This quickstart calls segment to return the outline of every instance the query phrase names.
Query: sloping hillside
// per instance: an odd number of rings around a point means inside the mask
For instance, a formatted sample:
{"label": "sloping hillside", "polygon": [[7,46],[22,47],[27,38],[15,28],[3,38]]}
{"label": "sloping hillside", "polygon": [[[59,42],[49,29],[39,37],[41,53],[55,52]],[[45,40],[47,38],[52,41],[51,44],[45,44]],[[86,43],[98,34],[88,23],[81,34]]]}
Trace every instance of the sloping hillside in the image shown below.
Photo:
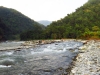
{"label": "sloping hillside", "polygon": [[44,34],[49,35],[45,38],[84,38],[82,37],[86,38],[89,37],[87,38],[95,37],[100,38],[100,16],[99,18],[100,14],[100,0],[89,0],[88,2],[79,8],[75,10],[77,11],[74,12],[69,14],[62,19],[57,21],[52,22],[47,28],[45,32],[47,32]]}
{"label": "sloping hillside", "polygon": [[[1,28],[3,32],[3,33],[5,37],[5,38],[9,40],[10,39],[18,39],[19,38],[19,34],[26,31],[31,30],[38,29],[38,27],[42,29],[44,28],[44,26],[38,23],[31,19],[19,12],[13,9],[7,8],[1,6],[0,9],[0,23],[2,22],[5,26],[7,29],[4,29],[1,25],[3,24],[0,24],[0,30]],[[7,30],[8,29],[10,30]]]}

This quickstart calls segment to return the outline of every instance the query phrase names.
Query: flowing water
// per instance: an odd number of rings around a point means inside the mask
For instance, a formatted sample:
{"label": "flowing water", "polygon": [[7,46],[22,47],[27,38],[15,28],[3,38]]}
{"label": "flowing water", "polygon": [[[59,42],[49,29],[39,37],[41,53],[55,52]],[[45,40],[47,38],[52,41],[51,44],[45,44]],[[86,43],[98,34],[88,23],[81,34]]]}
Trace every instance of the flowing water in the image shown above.
{"label": "flowing water", "polygon": [[[83,45],[81,44],[83,43],[72,41],[65,41],[67,42],[56,43],[43,45],[39,45],[36,47],[31,48],[27,49],[18,50],[14,51],[16,50],[2,51],[0,53],[0,75],[58,75],[67,74],[67,73],[66,69],[71,65],[73,58],[77,55],[78,51],[78,47]],[[13,44],[12,45],[13,47]]]}

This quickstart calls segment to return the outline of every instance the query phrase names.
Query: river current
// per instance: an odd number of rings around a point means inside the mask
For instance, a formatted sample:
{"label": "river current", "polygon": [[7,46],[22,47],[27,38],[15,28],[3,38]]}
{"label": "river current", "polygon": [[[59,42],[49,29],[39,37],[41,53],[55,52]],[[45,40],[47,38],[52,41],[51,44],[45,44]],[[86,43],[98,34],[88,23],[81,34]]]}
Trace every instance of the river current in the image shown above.
{"label": "river current", "polygon": [[4,51],[0,51],[0,75],[63,75],[68,73],[66,69],[70,66],[74,58],[78,53],[78,47],[82,46],[82,43],[81,42],[71,41],[67,41],[65,42],[55,43],[42,45],[38,45],[35,47],[27,49],[14,50]]}

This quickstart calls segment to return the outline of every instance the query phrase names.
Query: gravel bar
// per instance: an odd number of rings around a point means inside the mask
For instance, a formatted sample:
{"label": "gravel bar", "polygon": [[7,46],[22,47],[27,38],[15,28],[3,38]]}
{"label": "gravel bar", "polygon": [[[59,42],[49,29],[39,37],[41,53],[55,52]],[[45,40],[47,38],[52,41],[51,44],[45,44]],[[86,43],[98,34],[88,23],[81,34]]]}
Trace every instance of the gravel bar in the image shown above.
{"label": "gravel bar", "polygon": [[79,48],[80,52],[76,58],[76,61],[74,61],[74,65],[70,73],[70,75],[100,75],[100,40],[90,40],[86,42],[86,44]]}

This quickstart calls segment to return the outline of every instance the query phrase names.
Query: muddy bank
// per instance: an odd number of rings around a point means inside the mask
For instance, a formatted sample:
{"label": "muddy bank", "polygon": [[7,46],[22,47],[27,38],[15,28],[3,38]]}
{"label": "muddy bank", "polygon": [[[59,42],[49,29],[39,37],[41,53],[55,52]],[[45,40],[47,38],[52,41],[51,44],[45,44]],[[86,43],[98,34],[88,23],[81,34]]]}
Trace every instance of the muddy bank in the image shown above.
{"label": "muddy bank", "polygon": [[76,58],[76,61],[74,61],[73,66],[71,70],[70,75],[100,75],[100,40],[92,40],[85,42],[84,46],[80,47],[79,50],[80,52]]}

